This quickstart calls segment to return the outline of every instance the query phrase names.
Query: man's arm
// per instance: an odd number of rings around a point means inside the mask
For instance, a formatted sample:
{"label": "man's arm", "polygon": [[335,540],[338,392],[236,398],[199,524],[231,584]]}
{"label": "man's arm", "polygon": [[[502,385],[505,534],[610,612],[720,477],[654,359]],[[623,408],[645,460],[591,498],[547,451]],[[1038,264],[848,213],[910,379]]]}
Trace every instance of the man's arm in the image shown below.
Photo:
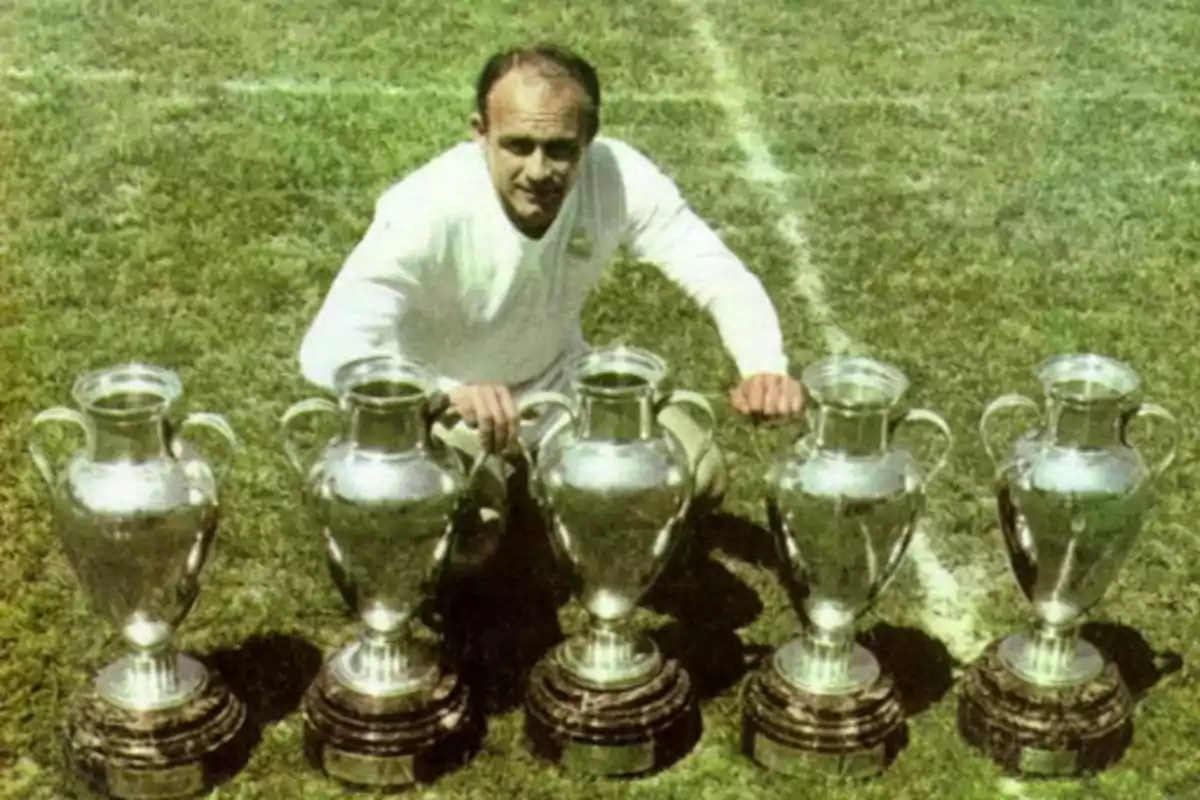
{"label": "man's arm", "polygon": [[341,365],[359,358],[378,355],[405,356],[398,335],[400,322],[419,293],[422,275],[433,254],[433,238],[428,217],[394,196],[385,195],[377,204],[372,222],[364,236],[347,258],[329,290],[300,347],[299,358],[302,373],[308,381],[332,390],[334,375]]}
{"label": "man's arm", "polygon": [[786,374],[788,367],[777,313],[761,282],[686,203],[674,182],[644,155],[624,143],[615,143],[626,196],[626,240],[634,257],[654,264],[715,319],[722,342],[735,360],[741,378],[761,373]]}

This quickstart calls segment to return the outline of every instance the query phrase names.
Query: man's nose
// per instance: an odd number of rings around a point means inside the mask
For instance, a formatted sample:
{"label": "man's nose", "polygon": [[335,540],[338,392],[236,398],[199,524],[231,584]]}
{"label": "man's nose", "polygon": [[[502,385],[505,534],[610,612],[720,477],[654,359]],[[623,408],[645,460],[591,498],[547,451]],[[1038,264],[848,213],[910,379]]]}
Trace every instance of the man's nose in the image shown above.
{"label": "man's nose", "polygon": [[526,171],[531,181],[541,181],[550,177],[551,171],[549,160],[542,149],[538,148],[529,157],[526,163]]}

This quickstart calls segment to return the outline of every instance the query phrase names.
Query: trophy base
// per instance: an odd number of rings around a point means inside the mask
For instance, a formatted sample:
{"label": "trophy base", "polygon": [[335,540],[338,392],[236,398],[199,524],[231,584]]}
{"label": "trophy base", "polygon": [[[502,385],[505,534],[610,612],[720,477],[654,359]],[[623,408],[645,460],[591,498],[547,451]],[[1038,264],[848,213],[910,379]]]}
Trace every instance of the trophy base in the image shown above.
{"label": "trophy base", "polygon": [[869,685],[840,694],[818,694],[807,691],[788,682],[770,660],[751,676],[743,695],[742,752],[762,767],[785,775],[805,775],[815,769],[824,773],[853,778],[871,778],[884,771],[904,744],[906,729],[905,715],[893,680],[886,672],[879,673]]}
{"label": "trophy base", "polygon": [[74,702],[65,726],[65,746],[73,784],[86,793],[118,800],[171,800],[201,796],[234,773],[248,753],[245,703],[231,692],[219,672],[208,668],[196,693],[181,706],[151,711],[136,711],[116,706],[89,688]]}
{"label": "trophy base", "polygon": [[574,679],[550,656],[536,663],[531,673],[525,700],[525,735],[533,753],[574,773],[603,777],[631,777],[657,772],[682,758],[699,739],[701,719],[692,696],[690,676],[675,660],[665,659],[660,669],[639,685],[605,690],[587,686]]}
{"label": "trophy base", "polygon": [[1073,687],[1042,688],[1027,682],[1005,667],[1000,656],[1000,641],[993,642],[965,674],[957,712],[959,732],[966,742],[983,752],[1009,774],[1033,777],[1075,777],[1098,772],[1120,759],[1132,738],[1132,699],[1115,663],[1108,662],[1097,677]]}
{"label": "trophy base", "polygon": [[469,687],[454,670],[442,669],[436,682],[410,693],[391,696],[373,696],[354,691],[337,680],[328,660],[306,693],[302,704],[305,723],[305,755],[310,764],[349,791],[394,792],[431,782],[465,763],[475,754],[482,737],[480,724],[472,710]]}

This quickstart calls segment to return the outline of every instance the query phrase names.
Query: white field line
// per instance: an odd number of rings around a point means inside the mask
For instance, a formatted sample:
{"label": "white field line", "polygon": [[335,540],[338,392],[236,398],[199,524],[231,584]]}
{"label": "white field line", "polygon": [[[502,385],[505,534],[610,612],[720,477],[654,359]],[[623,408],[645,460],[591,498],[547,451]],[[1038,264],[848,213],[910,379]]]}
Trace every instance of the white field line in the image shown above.
{"label": "white field line", "polygon": [[[53,79],[82,84],[166,84],[193,91],[208,86],[216,86],[229,93],[242,95],[351,96],[445,99],[469,101],[473,98],[473,88],[466,82],[459,84],[422,80],[406,84],[367,81],[303,80],[285,77],[207,81],[144,74],[128,69],[105,69],[58,67],[46,69],[7,67],[0,74],[9,80],[29,82],[41,79]],[[830,106],[889,106],[927,109],[957,105],[1003,105],[1037,99],[1061,99],[1077,101],[1135,102],[1156,104],[1193,103],[1200,99],[1200,93],[1151,92],[1120,86],[1098,90],[1082,90],[1073,85],[1060,86],[1045,83],[1010,90],[936,93],[918,92],[868,93],[841,95],[795,92],[770,98],[772,103],[789,105]],[[718,91],[702,90],[666,91],[607,92],[606,98],[614,102],[653,104],[723,103]]]}
{"label": "white field line", "polygon": [[776,163],[762,134],[762,127],[746,107],[742,83],[723,46],[716,37],[711,22],[696,1],[681,0],[691,15],[693,30],[708,57],[715,78],[714,99],[724,107],[740,148],[746,157],[745,178],[761,186],[770,195],[776,214],[776,231],[791,248],[795,258],[794,290],[807,301],[811,312],[823,331],[828,349],[836,354],[849,352],[854,345],[849,335],[837,325],[825,296],[823,280],[820,270],[812,263],[810,248],[799,216],[791,209],[793,205],[786,190],[787,175]]}
{"label": "white field line", "polygon": [[[677,0],[690,17],[695,36],[708,58],[715,80],[715,97],[727,110],[730,125],[746,158],[746,178],[762,187],[770,196],[778,234],[793,250],[796,268],[794,286],[822,327],[827,348],[835,354],[862,350],[836,323],[825,296],[823,277],[819,268],[813,264],[802,222],[785,188],[785,175],[776,163],[764,139],[762,127],[746,107],[743,83],[726,49],[718,39],[700,0]],[[943,641],[956,658],[969,661],[979,653],[978,580],[962,581],[942,563],[931,546],[927,532],[922,528],[915,533],[907,560],[914,565],[926,598],[922,616],[929,632]]]}

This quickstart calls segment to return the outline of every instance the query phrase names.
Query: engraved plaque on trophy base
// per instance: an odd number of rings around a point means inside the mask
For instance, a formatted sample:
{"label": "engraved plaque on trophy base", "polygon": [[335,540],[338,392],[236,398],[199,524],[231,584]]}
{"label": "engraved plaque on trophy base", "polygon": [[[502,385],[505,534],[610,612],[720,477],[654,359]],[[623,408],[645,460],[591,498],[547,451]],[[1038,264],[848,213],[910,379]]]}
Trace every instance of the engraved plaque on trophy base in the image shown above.
{"label": "engraved plaque on trophy base", "polygon": [[1005,667],[998,654],[1000,639],[992,643],[965,674],[958,707],[958,727],[963,738],[1011,774],[1033,777],[1073,777],[1099,772],[1120,759],[1132,739],[1132,699],[1116,665],[1109,660],[1098,677],[1081,685],[1059,688],[1042,688],[1026,682]]}
{"label": "engraved plaque on trophy base", "polygon": [[551,658],[544,658],[533,668],[525,700],[525,730],[532,752],[573,772],[607,777],[636,776],[659,771],[685,756],[699,738],[701,720],[692,696],[690,677],[677,661],[670,659],[647,681],[629,688],[602,690],[581,685]]}
{"label": "engraved plaque on trophy base", "polygon": [[92,687],[84,691],[73,705],[65,726],[65,746],[74,782],[97,796],[119,800],[172,800],[202,796],[233,773],[246,760],[246,707],[231,691],[217,670],[208,669],[199,691],[183,705],[162,710],[136,711],[120,707],[99,696]]}
{"label": "engraved plaque on trophy base", "polygon": [[743,697],[742,749],[745,754],[765,768],[784,774],[802,774],[815,767],[826,772],[854,778],[873,777],[884,771],[904,744],[906,731],[905,716],[892,678],[885,672],[865,688],[841,694],[818,694],[807,692],[787,682],[770,662],[751,675]]}
{"label": "engraved plaque on trophy base", "polygon": [[303,706],[306,756],[311,764],[348,790],[375,791],[395,791],[431,782],[467,762],[477,750],[481,739],[481,727],[471,707],[469,687],[455,671],[443,667],[438,681],[430,688],[394,696],[372,696],[347,688],[332,675],[327,661],[305,695]]}

